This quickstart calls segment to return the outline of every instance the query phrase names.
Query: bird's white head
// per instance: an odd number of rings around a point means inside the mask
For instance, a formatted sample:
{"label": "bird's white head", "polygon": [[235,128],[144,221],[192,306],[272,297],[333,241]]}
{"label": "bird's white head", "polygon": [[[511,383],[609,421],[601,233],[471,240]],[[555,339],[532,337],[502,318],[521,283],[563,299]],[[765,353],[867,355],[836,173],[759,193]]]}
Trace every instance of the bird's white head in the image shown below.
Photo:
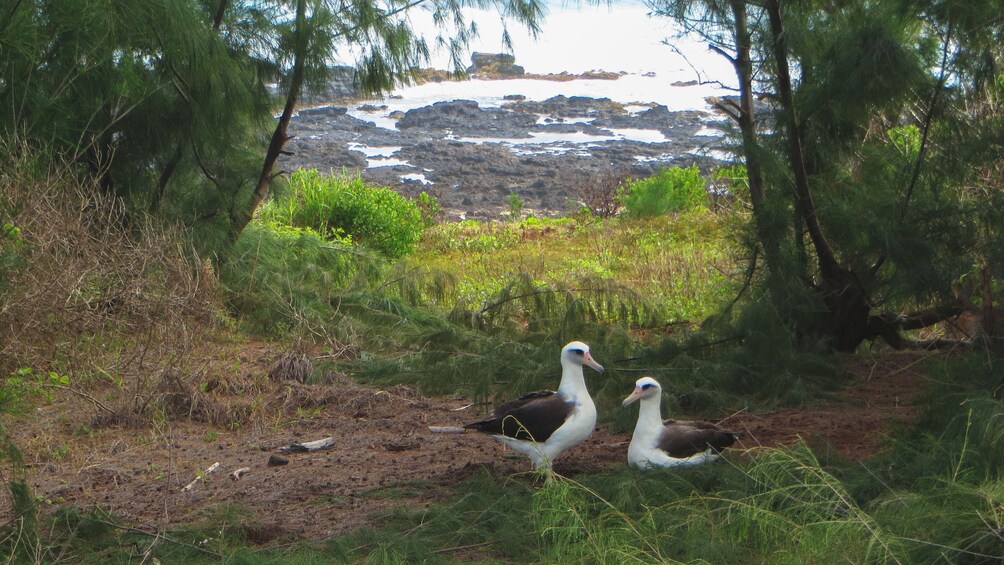
{"label": "bird's white head", "polygon": [[662,392],[662,388],[656,380],[651,377],[646,376],[636,381],[636,385],[634,390],[623,402],[623,406],[627,406],[640,399],[654,397],[659,398]]}
{"label": "bird's white head", "polygon": [[579,341],[573,341],[568,344],[562,349],[561,356],[562,365],[567,362],[577,366],[587,365],[600,373],[604,372],[604,368],[592,358],[588,345]]}

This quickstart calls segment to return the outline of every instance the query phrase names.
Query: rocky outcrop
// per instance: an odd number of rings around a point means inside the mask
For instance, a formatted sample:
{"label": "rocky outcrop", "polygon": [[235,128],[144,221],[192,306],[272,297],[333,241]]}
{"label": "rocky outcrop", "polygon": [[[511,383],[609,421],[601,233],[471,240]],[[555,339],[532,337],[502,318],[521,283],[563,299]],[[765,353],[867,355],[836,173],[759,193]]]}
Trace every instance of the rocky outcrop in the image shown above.
{"label": "rocky outcrop", "polygon": [[418,128],[427,131],[451,132],[459,136],[502,137],[508,138],[521,137],[529,137],[527,129],[536,122],[536,116],[499,109],[481,109],[477,102],[466,100],[453,100],[455,101],[438,102],[432,105],[408,111],[396,124],[399,129],[405,130]]}
{"label": "rocky outcrop", "polygon": [[[713,117],[699,112],[671,112],[664,106],[652,105],[642,112],[627,113],[622,105],[607,99],[558,96],[544,101],[521,100],[515,97],[500,108],[483,108],[473,101],[460,100],[443,102],[408,111],[397,122],[397,129],[378,128],[373,122],[351,116],[345,107],[319,108],[301,111],[289,126],[295,137],[287,147],[295,153],[283,163],[284,168],[311,167],[324,171],[348,169],[362,173],[369,181],[394,188],[409,197],[425,189],[438,197],[446,210],[460,216],[494,218],[508,209],[509,194],[519,194],[526,208],[540,214],[564,214],[578,207],[586,192],[601,179],[647,176],[668,165],[712,164],[713,159],[693,154],[698,146],[718,143],[720,139],[696,135]],[[666,139],[649,142],[625,140],[620,134],[633,130],[659,130]],[[369,158],[356,148],[360,146],[399,148],[389,162]],[[587,144],[563,140],[571,135],[580,139],[584,134],[596,137]],[[505,145],[498,138],[510,140]]]}
{"label": "rocky outcrop", "polygon": [[476,52],[472,54],[472,65],[468,67],[466,71],[469,75],[476,76],[504,77],[507,78],[520,77],[525,74],[525,69],[521,66],[515,64],[515,56],[508,54],[498,54]]}

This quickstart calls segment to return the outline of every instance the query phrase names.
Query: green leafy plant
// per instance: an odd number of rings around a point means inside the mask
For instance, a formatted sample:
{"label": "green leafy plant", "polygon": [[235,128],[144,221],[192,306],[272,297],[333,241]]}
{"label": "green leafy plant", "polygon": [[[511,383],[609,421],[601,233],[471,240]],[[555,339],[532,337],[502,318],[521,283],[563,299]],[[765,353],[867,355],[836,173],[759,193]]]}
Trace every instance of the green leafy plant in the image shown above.
{"label": "green leafy plant", "polygon": [[507,204],[509,208],[509,218],[514,221],[521,220],[524,204],[523,200],[517,193],[513,192],[508,195]]}
{"label": "green leafy plant", "polygon": [[416,202],[421,214],[424,227],[429,228],[435,225],[443,212],[443,209],[437,198],[427,192],[423,191],[417,197]]}
{"label": "green leafy plant", "polygon": [[708,197],[705,180],[701,175],[696,165],[687,168],[673,167],[662,170],[648,178],[629,180],[624,183],[617,197],[619,202],[626,210],[627,215],[636,217],[661,215],[698,207],[708,207]]}
{"label": "green leafy plant", "polygon": [[387,257],[398,258],[412,251],[426,225],[421,210],[417,204],[387,188],[370,186],[361,177],[344,175],[324,176],[313,170],[299,170],[291,175],[288,193],[262,208],[262,218],[295,227],[312,229],[329,239],[346,240],[361,244]]}

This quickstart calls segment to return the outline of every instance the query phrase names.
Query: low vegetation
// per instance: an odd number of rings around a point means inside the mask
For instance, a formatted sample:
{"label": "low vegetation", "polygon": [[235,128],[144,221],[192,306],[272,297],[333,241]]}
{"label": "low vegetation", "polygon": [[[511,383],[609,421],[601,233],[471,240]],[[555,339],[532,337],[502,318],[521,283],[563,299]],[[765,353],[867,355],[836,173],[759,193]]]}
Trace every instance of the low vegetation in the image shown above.
{"label": "low vegetation", "polygon": [[425,226],[421,210],[417,204],[387,188],[371,186],[359,177],[346,175],[322,176],[315,170],[298,170],[290,176],[287,191],[266,203],[261,210],[261,221],[299,228],[310,228],[328,240],[357,242],[372,250],[392,259],[399,258],[412,252]]}
{"label": "low vegetation", "polygon": [[[580,215],[564,219],[424,224],[415,204],[352,195],[358,215],[379,214],[389,205],[405,208],[410,228],[423,232],[413,251],[395,260],[327,211],[346,190],[371,191],[356,179],[324,178],[304,172],[248,226],[225,261],[202,263],[169,227],[121,230],[116,226],[142,225],[80,186],[78,205],[59,205],[17,167],[4,172],[4,191],[3,298],[5,386],[0,391],[0,409],[10,416],[64,394],[89,396],[107,423],[150,426],[162,418],[196,419],[214,427],[271,418],[270,408],[247,403],[216,412],[201,394],[205,376],[185,369],[194,339],[241,340],[256,336],[318,344],[340,356],[315,364],[294,355],[302,381],[334,369],[373,383],[415,383],[429,392],[452,393],[463,387],[482,397],[550,386],[554,346],[573,336],[585,338],[624,368],[638,367],[675,386],[671,401],[696,413],[751,401],[762,407],[807,402],[840,383],[841,369],[824,351],[792,348],[752,306],[739,315],[726,314],[744,290],[741,258],[741,207],[686,206],[671,213],[632,214],[603,219]],[[155,535],[97,508],[64,507],[35,499],[18,445],[4,440],[6,493],[13,512],[0,537],[3,552],[29,562],[129,561],[145,554],[166,561],[257,563],[350,561],[389,563],[453,561],[502,562],[825,562],[835,558],[855,562],[994,562],[1004,547],[1004,484],[998,455],[1004,447],[1004,414],[997,352],[986,350],[977,355],[947,356],[931,363],[927,407],[921,418],[872,461],[848,461],[806,445],[754,450],[715,466],[641,475],[626,468],[540,483],[537,477],[498,477],[483,469],[453,487],[453,497],[420,510],[403,506],[362,529],[324,542],[258,547],[260,517],[224,507],[185,528]],[[612,375],[596,392],[600,404],[613,405],[636,375],[629,371]],[[70,260],[92,265],[72,280],[53,276]],[[605,426],[627,431],[633,423],[626,412],[605,416]],[[106,211],[111,221],[94,224],[78,213],[83,206]],[[760,326],[744,343],[733,340],[745,323]],[[223,385],[249,391],[264,384],[232,379]],[[50,182],[66,190],[75,187],[55,174]],[[305,191],[325,192],[309,204]],[[78,233],[70,254],[68,233]]]}
{"label": "low vegetation", "polygon": [[[1004,397],[1001,310],[1004,274],[1003,55],[1000,7],[994,2],[648,2],[652,12],[696,33],[734,67],[737,96],[715,100],[743,167],[670,169],[646,178],[584,185],[581,210],[556,221],[532,218],[514,193],[504,222],[438,224],[439,204],[427,193],[414,202],[353,176],[279,172],[291,117],[310,90],[322,86],[342,55],[358,56],[355,80],[364,91],[384,90],[415,75],[431,46],[412,32],[408,3],[310,1],[180,2],[59,0],[6,2],[0,22],[0,386],[0,554],[12,562],[366,562],[999,563],[1004,552]],[[212,506],[181,527],[150,529],[98,508],[79,508],[35,491],[33,478],[66,462],[74,441],[46,441],[54,425],[76,439],[113,426],[140,437],[183,422],[208,444],[220,430],[308,424],[330,396],[358,384],[411,385],[427,393],[467,393],[477,402],[553,385],[554,351],[572,338],[585,340],[612,369],[593,390],[599,407],[614,406],[639,373],[652,374],[674,391],[666,401],[693,414],[815,405],[847,382],[847,366],[862,353],[881,356],[893,349],[938,349],[919,367],[920,413],[867,460],[844,460],[818,440],[736,453],[721,464],[661,473],[593,469],[572,477],[500,476],[478,469],[418,505],[408,495],[429,485],[386,483],[370,493],[402,504],[331,540],[285,539],[245,508]],[[457,68],[471,33],[463,2],[431,1],[436,27]],[[504,23],[539,31],[540,2],[492,1]],[[284,351],[274,368],[248,370],[242,359],[262,343]],[[602,410],[602,425],[617,432],[630,428],[630,412]]]}

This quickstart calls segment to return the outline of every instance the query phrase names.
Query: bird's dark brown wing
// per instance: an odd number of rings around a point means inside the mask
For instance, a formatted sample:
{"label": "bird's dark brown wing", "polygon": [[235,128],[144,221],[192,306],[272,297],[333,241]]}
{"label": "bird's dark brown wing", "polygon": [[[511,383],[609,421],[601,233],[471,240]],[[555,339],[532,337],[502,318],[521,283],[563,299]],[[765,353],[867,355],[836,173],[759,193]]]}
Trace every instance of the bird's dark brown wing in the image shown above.
{"label": "bird's dark brown wing", "polygon": [[705,451],[710,448],[717,452],[735,443],[738,433],[723,430],[712,424],[705,422],[687,422],[667,420],[664,430],[658,442],[658,448],[675,458],[685,458]]}
{"label": "bird's dark brown wing", "polygon": [[678,425],[687,426],[698,429],[707,429],[720,430],[720,428],[714,424],[708,422],[667,419],[663,421],[663,426]]}
{"label": "bird's dark brown wing", "polygon": [[484,420],[465,425],[464,428],[520,439],[541,442],[545,441],[563,424],[573,408],[561,395],[552,391],[541,391],[528,394],[499,406]]}

